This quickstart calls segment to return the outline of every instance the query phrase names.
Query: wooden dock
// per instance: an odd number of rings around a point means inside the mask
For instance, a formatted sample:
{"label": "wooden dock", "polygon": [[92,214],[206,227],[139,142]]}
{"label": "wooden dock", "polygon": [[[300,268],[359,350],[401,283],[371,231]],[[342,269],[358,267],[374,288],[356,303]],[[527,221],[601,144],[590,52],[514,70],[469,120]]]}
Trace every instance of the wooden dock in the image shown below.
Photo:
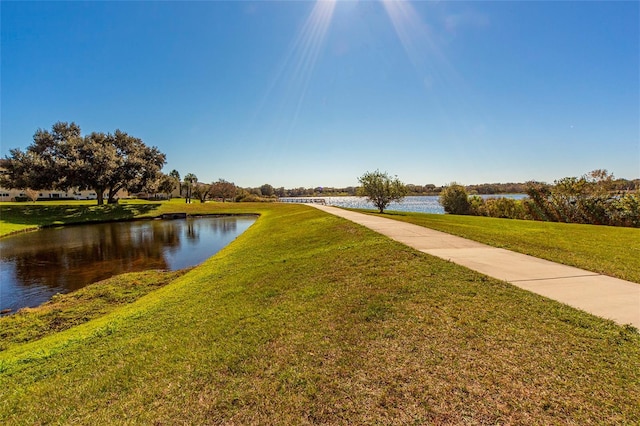
{"label": "wooden dock", "polygon": [[187,213],[168,213],[166,214],[162,214],[162,216],[161,216],[163,220],[182,219],[186,219],[187,217]]}
{"label": "wooden dock", "polygon": [[310,197],[283,197],[278,199],[279,202],[288,203],[294,203],[313,204],[317,204],[326,205],[326,201],[324,198]]}

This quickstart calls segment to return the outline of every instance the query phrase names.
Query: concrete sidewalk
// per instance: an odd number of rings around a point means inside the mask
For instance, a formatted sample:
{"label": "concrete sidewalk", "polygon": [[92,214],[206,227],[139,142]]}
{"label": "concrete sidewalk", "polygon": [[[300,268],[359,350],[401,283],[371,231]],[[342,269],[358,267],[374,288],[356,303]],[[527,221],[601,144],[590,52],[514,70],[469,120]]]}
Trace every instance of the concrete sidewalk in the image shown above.
{"label": "concrete sidewalk", "polygon": [[469,268],[491,277],[506,281],[514,285],[604,318],[612,320],[621,325],[628,324],[640,328],[640,284],[634,283],[518,253],[485,245],[477,242],[419,226],[399,221],[350,211],[334,207],[314,204],[313,206],[328,213],[345,218],[418,250]]}

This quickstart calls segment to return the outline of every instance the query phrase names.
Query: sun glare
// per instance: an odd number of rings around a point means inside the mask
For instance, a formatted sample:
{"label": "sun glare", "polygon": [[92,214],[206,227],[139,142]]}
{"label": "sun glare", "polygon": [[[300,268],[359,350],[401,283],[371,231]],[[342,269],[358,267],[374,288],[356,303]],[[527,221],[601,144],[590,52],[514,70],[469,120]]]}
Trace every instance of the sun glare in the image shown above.
{"label": "sun glare", "polygon": [[295,125],[302,104],[306,95],[309,83],[333,16],[336,0],[317,0],[310,14],[292,44],[288,52],[268,90],[266,97],[277,91],[281,110],[280,114],[281,120],[278,133],[284,132],[288,135]]}
{"label": "sun glare", "polygon": [[381,1],[407,55],[417,72],[421,73],[426,85],[435,79],[441,81],[451,77],[454,73],[447,60],[441,52],[427,24],[422,21],[410,2],[403,0],[381,0]]}
{"label": "sun glare", "polygon": [[[308,90],[309,85],[327,36],[338,0],[317,0],[289,48],[264,97],[259,110],[263,112],[263,107],[270,100],[277,99],[275,110],[271,111],[277,118],[273,123],[278,138],[287,140],[295,127]],[[441,84],[451,80],[456,74],[440,51],[430,28],[423,20],[410,2],[403,0],[380,0],[394,30],[405,52],[424,88],[428,90],[435,84]],[[353,7],[353,3],[348,4]]]}

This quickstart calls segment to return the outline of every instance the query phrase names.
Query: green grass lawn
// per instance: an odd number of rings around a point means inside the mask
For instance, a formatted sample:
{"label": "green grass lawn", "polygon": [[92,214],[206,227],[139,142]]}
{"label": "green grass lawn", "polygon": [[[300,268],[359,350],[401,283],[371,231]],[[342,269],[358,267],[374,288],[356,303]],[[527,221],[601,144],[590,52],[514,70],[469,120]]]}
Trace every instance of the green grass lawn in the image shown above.
{"label": "green grass lawn", "polygon": [[177,271],[162,271],[154,270],[121,274],[99,282],[91,284],[83,288],[68,294],[57,294],[48,302],[34,308],[25,308],[14,314],[0,317],[0,352],[16,345],[34,341],[70,328],[107,314],[124,305],[128,304],[157,289],[171,282],[188,271],[190,268]]}
{"label": "green grass lawn", "polygon": [[177,200],[169,203],[151,202],[140,200],[129,200],[123,201],[119,204],[98,206],[95,201],[68,201],[26,202],[13,203],[5,202],[0,203],[0,237],[27,230],[35,229],[39,227],[71,223],[75,223],[132,219],[138,217],[159,215],[162,209],[170,205],[177,206]]}
{"label": "green grass lawn", "polygon": [[[640,415],[640,336],[636,331],[593,316],[403,246],[369,230],[307,206],[263,204],[191,205],[192,212],[261,213],[260,219],[223,251],[165,286],[103,316],[28,343],[15,345],[0,353],[0,423],[5,424],[310,424],[604,424],[639,424]],[[168,202],[153,211],[176,207]]]}
{"label": "green grass lawn", "polygon": [[[599,273],[635,282],[640,284],[640,229],[632,228],[559,223],[517,220],[469,216],[396,212],[392,211],[382,216],[415,224],[473,240],[497,247],[503,248]],[[376,214],[373,210],[360,210],[367,213]]]}
{"label": "green grass lawn", "polygon": [[[226,208],[229,203],[196,203],[185,204],[183,199],[175,199],[163,202],[153,202],[131,199],[133,200],[122,200],[119,204],[98,206],[95,201],[63,201],[27,203],[28,202],[12,203],[4,202],[0,203],[0,238],[14,233],[36,229],[45,226],[104,221],[129,220],[148,217],[157,217],[164,213],[179,212],[186,212],[190,214],[215,214],[218,210]],[[252,212],[251,203],[246,203],[247,208],[235,207],[235,211]]]}

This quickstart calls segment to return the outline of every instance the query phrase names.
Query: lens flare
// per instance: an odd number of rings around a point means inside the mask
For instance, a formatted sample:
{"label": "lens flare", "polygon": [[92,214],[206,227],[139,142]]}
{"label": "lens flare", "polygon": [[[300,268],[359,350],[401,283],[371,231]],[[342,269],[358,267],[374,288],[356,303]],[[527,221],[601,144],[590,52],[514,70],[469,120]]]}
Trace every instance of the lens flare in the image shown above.
{"label": "lens flare", "polygon": [[387,14],[410,61],[423,80],[428,89],[435,81],[448,81],[457,74],[440,50],[428,25],[423,22],[414,8],[407,0],[381,0]]}
{"label": "lens flare", "polygon": [[333,16],[336,0],[317,0],[310,14],[291,46],[275,77],[272,81],[262,104],[264,104],[271,96],[275,92],[279,101],[278,120],[278,134],[285,133],[288,138],[296,123],[308,89],[309,84]]}
{"label": "lens flare", "polygon": [[[269,131],[264,135],[266,141],[279,146],[288,145],[300,115],[333,18],[337,0],[317,0],[292,43],[274,75],[257,111],[257,119],[267,115],[272,118],[268,121]],[[416,72],[418,80],[427,93],[437,86],[444,86],[448,95],[446,102],[450,104],[463,96],[457,96],[461,86],[458,74],[441,51],[438,38],[409,1],[403,0],[379,0],[382,5],[409,60]],[[431,98],[438,109],[444,110],[443,99]],[[441,89],[436,93],[444,93]]]}

